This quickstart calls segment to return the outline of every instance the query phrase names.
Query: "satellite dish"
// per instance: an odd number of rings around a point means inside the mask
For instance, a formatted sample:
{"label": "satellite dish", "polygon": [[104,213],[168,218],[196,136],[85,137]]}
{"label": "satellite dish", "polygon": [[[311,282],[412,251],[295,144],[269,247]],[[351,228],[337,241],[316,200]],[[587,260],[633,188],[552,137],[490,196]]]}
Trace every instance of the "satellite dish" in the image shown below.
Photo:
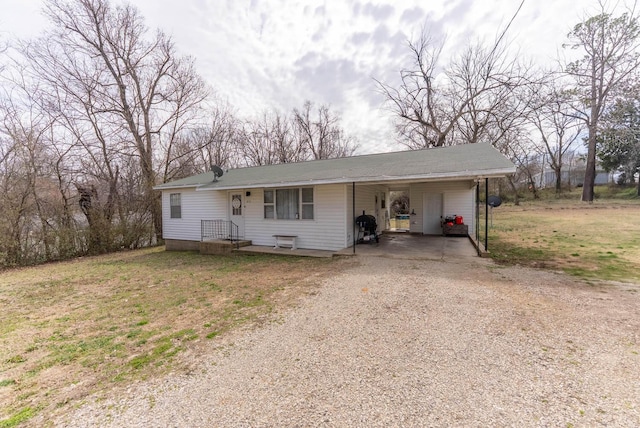
{"label": "satellite dish", "polygon": [[501,205],[502,201],[500,197],[498,196],[492,195],[487,198],[487,204],[493,208],[498,207]]}
{"label": "satellite dish", "polygon": [[217,178],[223,176],[224,172],[221,168],[215,165],[211,165],[210,169],[214,174],[214,180],[212,181],[217,181]]}

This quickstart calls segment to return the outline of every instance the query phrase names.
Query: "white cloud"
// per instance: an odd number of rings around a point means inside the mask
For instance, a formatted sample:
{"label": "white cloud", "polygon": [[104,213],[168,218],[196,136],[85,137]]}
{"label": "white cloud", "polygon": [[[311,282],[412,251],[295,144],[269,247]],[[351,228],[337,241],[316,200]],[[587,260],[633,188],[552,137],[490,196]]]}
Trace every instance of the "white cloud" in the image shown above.
{"label": "white cloud", "polygon": [[[263,108],[275,108],[288,112],[308,99],[316,103],[331,103],[333,109],[342,113],[346,130],[360,139],[362,153],[397,149],[388,111],[380,108],[383,101],[372,78],[390,82],[397,80],[399,71],[408,60],[406,40],[417,36],[424,26],[436,37],[447,35],[448,52],[454,52],[473,39],[493,40],[498,32],[509,20],[520,2],[516,0],[408,0],[401,2],[390,0],[292,0],[132,0],[145,17],[150,28],[160,28],[172,35],[180,52],[196,57],[198,70],[222,98],[226,98],[244,115],[258,114]],[[551,61],[569,29],[581,19],[584,4],[575,0],[527,0],[509,32],[514,48],[542,63]],[[0,34],[34,35],[45,24],[37,12],[43,2],[35,0],[3,0],[3,13],[0,17]]]}

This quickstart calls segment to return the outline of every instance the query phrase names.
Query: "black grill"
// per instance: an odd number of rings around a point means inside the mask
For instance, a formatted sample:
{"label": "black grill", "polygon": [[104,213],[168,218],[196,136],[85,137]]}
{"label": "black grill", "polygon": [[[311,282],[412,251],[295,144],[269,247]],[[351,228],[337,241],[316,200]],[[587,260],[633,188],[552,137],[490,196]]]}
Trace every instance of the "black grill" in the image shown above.
{"label": "black grill", "polygon": [[364,239],[367,235],[370,243],[373,238],[377,242],[379,242],[379,238],[377,232],[377,225],[376,218],[372,215],[366,215],[363,210],[363,214],[359,216],[354,220],[359,227],[362,236],[359,236],[359,242],[367,241]]}

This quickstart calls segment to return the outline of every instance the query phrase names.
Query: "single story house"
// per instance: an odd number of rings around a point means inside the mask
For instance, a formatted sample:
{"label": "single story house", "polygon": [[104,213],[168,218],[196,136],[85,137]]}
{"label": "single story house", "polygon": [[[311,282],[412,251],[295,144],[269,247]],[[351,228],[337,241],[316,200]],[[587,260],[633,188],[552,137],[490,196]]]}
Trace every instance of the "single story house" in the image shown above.
{"label": "single story house", "polygon": [[442,235],[442,219],[451,215],[462,216],[471,236],[476,228],[476,196],[478,188],[490,178],[504,177],[515,172],[515,166],[490,144],[479,143],[430,149],[366,155],[324,160],[241,168],[215,172],[211,171],[155,186],[162,192],[163,235],[168,249],[198,249],[200,241],[215,237],[237,237],[252,241],[253,245],[274,246],[277,235],[294,237],[297,248],[337,251],[354,245],[361,231],[354,220],[363,213],[375,216],[379,230],[385,230],[390,223],[390,191],[408,191],[410,196],[410,233]]}

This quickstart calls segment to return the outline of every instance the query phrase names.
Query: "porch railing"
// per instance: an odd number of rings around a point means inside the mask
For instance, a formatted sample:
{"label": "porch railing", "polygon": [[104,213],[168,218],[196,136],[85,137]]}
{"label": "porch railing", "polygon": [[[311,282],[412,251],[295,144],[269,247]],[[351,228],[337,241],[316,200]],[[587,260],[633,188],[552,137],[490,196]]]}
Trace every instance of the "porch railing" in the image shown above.
{"label": "porch railing", "polygon": [[242,238],[239,234],[239,227],[231,221],[225,220],[201,220],[201,241],[210,240],[228,240],[237,243]]}

